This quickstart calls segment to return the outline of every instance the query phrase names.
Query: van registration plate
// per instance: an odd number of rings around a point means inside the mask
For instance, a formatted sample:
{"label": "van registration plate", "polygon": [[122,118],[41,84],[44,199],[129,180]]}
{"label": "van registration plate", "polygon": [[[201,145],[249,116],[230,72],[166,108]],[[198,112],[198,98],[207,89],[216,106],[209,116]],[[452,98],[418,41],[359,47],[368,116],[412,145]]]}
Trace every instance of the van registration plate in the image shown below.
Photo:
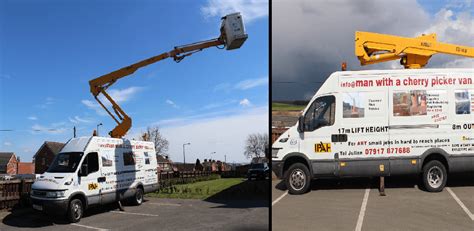
{"label": "van registration plate", "polygon": [[33,209],[41,211],[43,210],[43,207],[40,205],[33,204],[33,206],[32,204]]}

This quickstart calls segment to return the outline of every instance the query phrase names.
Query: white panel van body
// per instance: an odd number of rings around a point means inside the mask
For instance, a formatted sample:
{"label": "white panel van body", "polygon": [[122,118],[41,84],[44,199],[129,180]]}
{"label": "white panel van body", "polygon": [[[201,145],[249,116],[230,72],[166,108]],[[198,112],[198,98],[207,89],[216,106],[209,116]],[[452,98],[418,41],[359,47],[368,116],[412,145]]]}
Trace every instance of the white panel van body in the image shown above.
{"label": "white panel van body", "polygon": [[330,177],[362,177],[422,174],[424,186],[427,191],[441,191],[446,183],[448,173],[474,171],[474,69],[405,69],[407,70],[357,71],[334,72],[325,82],[311,100],[296,124],[280,136],[272,146],[272,168],[279,178],[285,179],[290,193],[299,194],[309,191],[311,179]]}
{"label": "white panel van body", "polygon": [[136,141],[132,140],[100,137],[86,137],[74,138],[68,141],[63,148],[56,156],[53,162],[46,172],[37,178],[32,186],[31,197],[33,208],[37,210],[66,214],[71,222],[79,221],[85,209],[91,206],[105,204],[127,199],[138,205],[143,202],[143,194],[158,189],[157,163],[154,145],[152,142]]}

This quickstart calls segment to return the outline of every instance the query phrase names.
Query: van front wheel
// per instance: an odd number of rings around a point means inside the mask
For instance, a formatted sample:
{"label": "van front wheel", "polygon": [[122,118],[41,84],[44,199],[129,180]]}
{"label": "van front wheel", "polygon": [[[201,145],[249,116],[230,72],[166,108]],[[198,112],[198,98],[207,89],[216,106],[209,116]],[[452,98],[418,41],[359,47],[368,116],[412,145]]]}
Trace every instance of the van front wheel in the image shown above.
{"label": "van front wheel", "polygon": [[290,194],[297,194],[295,195],[307,193],[306,192],[310,189],[311,178],[310,177],[310,173],[308,169],[304,164],[300,163],[296,163],[292,165],[291,165],[287,172],[285,180],[286,181],[286,185],[288,189]]}
{"label": "van front wheel", "polygon": [[71,200],[69,204],[69,209],[67,214],[68,220],[72,223],[74,223],[79,222],[83,215],[83,205],[81,200],[76,198],[76,199]]}
{"label": "van front wheel", "polygon": [[447,172],[445,167],[441,162],[436,160],[433,160],[429,162],[423,167],[423,183],[426,190],[430,192],[441,192],[445,186],[447,181]]}

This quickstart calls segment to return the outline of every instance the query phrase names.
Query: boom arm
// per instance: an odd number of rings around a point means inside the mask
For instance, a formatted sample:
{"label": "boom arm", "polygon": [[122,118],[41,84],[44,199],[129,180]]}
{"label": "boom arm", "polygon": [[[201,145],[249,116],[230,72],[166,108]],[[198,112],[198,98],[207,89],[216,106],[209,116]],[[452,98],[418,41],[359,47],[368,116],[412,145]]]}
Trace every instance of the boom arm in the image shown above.
{"label": "boom arm", "polygon": [[[222,18],[221,33],[219,38],[176,47],[172,50],[150,58],[143,60],[131,65],[112,72],[89,81],[90,89],[91,93],[97,101],[115,121],[117,125],[113,130],[109,132],[110,137],[119,138],[124,136],[131,127],[132,123],[131,119],[113,99],[106,91],[106,90],[118,80],[132,74],[140,68],[157,62],[164,59],[172,57],[176,62],[180,62],[184,58],[204,49],[217,46],[224,45],[228,50],[240,48],[248,36],[245,33],[242,20],[239,13],[233,13]],[[113,113],[103,104],[99,98],[99,94],[103,94],[107,100],[112,104]]]}
{"label": "boom arm", "polygon": [[472,47],[458,45],[438,42],[436,38],[436,34],[423,35],[415,38],[410,38],[374,33],[357,31],[355,34],[355,54],[362,65],[372,64],[394,60],[401,59],[401,63],[406,68],[421,68],[425,66],[433,54],[441,53],[474,58],[474,48]]}

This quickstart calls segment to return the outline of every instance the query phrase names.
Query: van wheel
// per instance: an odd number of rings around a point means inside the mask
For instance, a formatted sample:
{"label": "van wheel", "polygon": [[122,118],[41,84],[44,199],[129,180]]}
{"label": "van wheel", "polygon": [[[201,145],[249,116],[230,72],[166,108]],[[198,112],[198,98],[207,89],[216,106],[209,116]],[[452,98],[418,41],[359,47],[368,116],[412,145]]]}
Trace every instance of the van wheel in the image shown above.
{"label": "van wheel", "polygon": [[297,195],[306,193],[309,190],[311,181],[309,169],[304,164],[300,163],[296,163],[292,165],[289,168],[286,173],[285,182],[290,194],[295,194]]}
{"label": "van wheel", "polygon": [[137,206],[142,204],[143,202],[144,194],[142,189],[141,188],[137,188],[136,191],[135,195],[132,199],[132,201],[133,205],[137,205]]}
{"label": "van wheel", "polygon": [[447,181],[447,172],[445,167],[441,162],[436,160],[433,160],[424,165],[423,170],[423,185],[426,190],[430,192],[441,192],[445,186]]}
{"label": "van wheel", "polygon": [[68,220],[72,223],[74,223],[79,222],[83,215],[83,204],[81,200],[79,199],[74,199],[70,201],[69,205],[69,209],[67,215]]}

